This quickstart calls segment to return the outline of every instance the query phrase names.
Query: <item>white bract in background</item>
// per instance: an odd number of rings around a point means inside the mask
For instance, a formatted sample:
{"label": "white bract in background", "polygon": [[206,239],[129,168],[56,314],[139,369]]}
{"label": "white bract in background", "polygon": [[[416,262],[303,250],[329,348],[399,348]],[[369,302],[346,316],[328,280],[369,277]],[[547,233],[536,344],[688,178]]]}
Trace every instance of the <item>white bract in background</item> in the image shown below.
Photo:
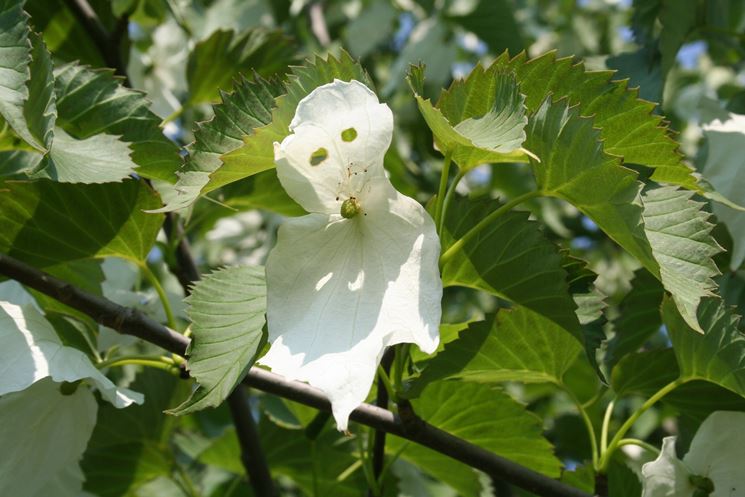
{"label": "white bract in background", "polygon": [[745,412],[718,411],[711,414],[702,424],[694,437],[689,450],[681,461],[677,457],[675,447],[676,437],[666,437],[663,441],[661,454],[655,461],[645,464],[642,469],[644,488],[643,497],[732,497],[745,495],[745,472],[742,465],[745,460]]}
{"label": "white bract in background", "polygon": [[380,103],[374,93],[359,81],[335,81],[315,89],[300,102],[290,126],[291,134],[274,147],[278,178],[290,196],[311,214],[286,221],[279,229],[277,245],[269,255],[266,268],[268,293],[267,316],[271,350],[259,361],[287,378],[305,381],[323,390],[330,398],[338,429],[346,431],[349,414],[367,398],[384,347],[399,343],[415,343],[428,354],[438,347],[442,289],[438,266],[440,244],[433,221],[419,203],[395,190],[386,176],[382,161],[392,139],[393,119],[389,106]]}

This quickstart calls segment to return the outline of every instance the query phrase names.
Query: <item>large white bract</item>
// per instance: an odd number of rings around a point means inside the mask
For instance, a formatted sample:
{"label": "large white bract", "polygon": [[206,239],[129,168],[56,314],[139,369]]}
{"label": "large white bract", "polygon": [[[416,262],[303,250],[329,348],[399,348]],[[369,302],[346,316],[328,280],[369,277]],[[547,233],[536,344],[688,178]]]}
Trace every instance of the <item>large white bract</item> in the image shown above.
{"label": "large white bract", "polygon": [[392,112],[363,83],[335,81],[314,90],[300,102],[290,126],[291,134],[274,147],[278,178],[288,193],[311,214],[286,221],[279,229],[277,245],[270,254],[266,266],[268,297],[267,317],[271,350],[259,361],[287,378],[305,381],[323,390],[330,398],[337,428],[346,431],[349,414],[367,398],[384,347],[399,343],[414,343],[429,354],[438,348],[442,287],[438,266],[440,246],[433,221],[419,203],[395,190],[385,175],[383,160],[392,138],[393,122]]}
{"label": "large white bract", "polygon": [[681,461],[676,455],[675,444],[676,437],[666,437],[663,441],[661,454],[655,461],[645,464],[642,469],[644,488],[643,497],[731,497],[745,495],[745,473],[742,468],[745,457],[745,412],[718,411],[713,413],[704,421],[695,435],[688,451]]}

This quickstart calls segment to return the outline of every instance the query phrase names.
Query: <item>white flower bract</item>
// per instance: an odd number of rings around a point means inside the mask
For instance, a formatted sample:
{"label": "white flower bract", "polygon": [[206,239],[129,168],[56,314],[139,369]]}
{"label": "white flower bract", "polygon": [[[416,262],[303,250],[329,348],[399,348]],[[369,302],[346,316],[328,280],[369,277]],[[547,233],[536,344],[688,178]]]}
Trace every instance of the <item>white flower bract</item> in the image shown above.
{"label": "white flower bract", "polygon": [[[698,495],[708,495],[712,497],[731,497],[745,495],[745,473],[742,468],[745,457],[745,412],[718,411],[711,414],[702,424],[696,434],[686,455],[680,460],[676,457],[675,443],[676,437],[665,437],[661,452],[655,461],[645,464],[642,469],[644,489],[643,497],[698,497]],[[702,491],[696,494],[701,479],[708,479],[707,485],[713,483],[713,490],[710,494]]]}
{"label": "white flower bract", "polygon": [[392,138],[393,122],[392,112],[363,83],[336,81],[314,90],[300,102],[290,126],[291,134],[275,146],[275,159],[279,180],[288,193],[311,214],[286,221],[279,229],[278,240],[267,261],[267,316],[271,349],[259,362],[285,377],[308,382],[328,394],[338,429],[346,431],[349,415],[368,395],[384,347],[399,343],[416,343],[425,353],[433,353],[439,344],[442,286],[438,266],[440,244],[433,221],[419,203],[395,190],[385,175],[383,160]]}

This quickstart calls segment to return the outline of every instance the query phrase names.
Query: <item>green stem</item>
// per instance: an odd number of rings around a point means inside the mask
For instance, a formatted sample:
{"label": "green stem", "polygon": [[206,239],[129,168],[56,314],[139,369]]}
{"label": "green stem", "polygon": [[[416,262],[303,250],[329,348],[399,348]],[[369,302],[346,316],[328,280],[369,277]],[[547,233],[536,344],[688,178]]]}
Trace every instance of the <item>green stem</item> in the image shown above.
{"label": "green stem", "polygon": [[[410,344],[405,343],[397,346],[396,345],[394,363],[395,363],[393,385],[395,392],[402,392],[402,387],[404,371],[406,368],[406,363],[409,356]],[[390,399],[396,399],[396,396],[390,395]]]}
{"label": "green stem", "polygon": [[613,453],[618,447],[620,442],[628,431],[639,418],[645,412],[665,396],[686,381],[680,378],[663,387],[643,403],[626,421],[620,428],[609,444],[607,449],[601,456],[599,467],[599,472],[605,473]]}
{"label": "green stem", "polygon": [[606,408],[602,424],[601,439],[601,452],[606,452],[608,445],[608,437],[610,422],[615,404],[615,401],[611,401]]}
{"label": "green stem", "polygon": [[[369,487],[375,497],[379,497],[380,494],[376,478],[375,480],[370,462],[366,455],[366,451],[363,445],[362,437],[356,435],[357,444],[363,471]],[[373,432],[373,430],[369,430],[368,434]]]}
{"label": "green stem", "polygon": [[435,217],[434,215],[435,226],[439,228],[441,223],[444,201],[448,184],[449,174],[451,162],[451,157],[450,153],[447,153],[444,158],[441,174],[440,182],[435,207]]}
{"label": "green stem", "polygon": [[638,439],[630,438],[626,438],[620,440],[617,447],[621,447],[627,445],[635,445],[641,447],[654,454],[659,455],[661,451],[656,447],[648,443]]}
{"label": "green stem", "polygon": [[563,388],[564,390],[576,406],[577,409],[580,414],[589,436],[591,444],[591,449],[593,468],[597,467],[599,455],[597,440],[593,424],[584,406],[576,396],[568,388]]}
{"label": "green stem", "polygon": [[182,106],[177,109],[169,115],[163,119],[159,126],[163,128],[169,123],[181,116],[181,114],[185,111],[184,106]]}
{"label": "green stem", "polygon": [[510,211],[516,206],[530,199],[540,196],[543,193],[539,191],[532,191],[517,197],[491,213],[483,219],[452,245],[443,253],[440,259],[440,267],[442,267],[451,259],[472,239],[491,224],[498,218],[504,214]]}
{"label": "green stem", "polygon": [[450,184],[445,195],[440,216],[439,225],[437,226],[437,230],[438,234],[442,234],[447,214],[448,209],[457,186],[465,175],[465,171],[459,170],[453,181]]}
{"label": "green stem", "polygon": [[115,358],[107,359],[96,364],[97,369],[101,369],[115,367],[120,367],[126,365],[140,365],[160,369],[171,372],[178,372],[178,367],[172,359],[164,356],[120,356]]}
{"label": "green stem", "polygon": [[143,272],[143,274],[148,281],[155,290],[158,295],[165,313],[168,325],[171,329],[176,330],[176,321],[167,295],[165,291],[157,277],[146,263],[142,263],[140,266]]}
{"label": "green stem", "polygon": [[380,378],[387,392],[390,399],[395,399],[395,390],[388,375],[381,365],[378,365],[377,371]]}

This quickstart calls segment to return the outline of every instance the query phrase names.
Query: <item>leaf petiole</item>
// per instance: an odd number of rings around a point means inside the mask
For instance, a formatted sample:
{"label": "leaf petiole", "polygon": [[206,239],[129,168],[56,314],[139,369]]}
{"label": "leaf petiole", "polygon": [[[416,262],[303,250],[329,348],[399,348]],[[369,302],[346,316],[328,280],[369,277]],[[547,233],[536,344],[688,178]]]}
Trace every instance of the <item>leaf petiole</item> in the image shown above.
{"label": "leaf petiole", "polygon": [[687,381],[680,378],[664,386],[642,404],[623,424],[608,445],[607,450],[604,451],[600,459],[598,471],[602,473],[608,472],[607,471],[612,455],[619,446],[625,435],[633,425],[641,416],[645,412],[661,399],[678,387]]}
{"label": "leaf petiole", "polygon": [[526,201],[536,197],[542,195],[542,191],[531,191],[519,196],[500,207],[488,215],[467,232],[444,252],[440,259],[440,267],[442,267],[449,261],[472,239],[485,229],[495,220],[511,210],[518,205]]}
{"label": "leaf petiole", "polygon": [[157,277],[147,264],[146,262],[142,262],[140,267],[145,277],[157,293],[166,316],[167,324],[171,329],[176,330],[176,320],[166,292]]}
{"label": "leaf petiole", "polygon": [[450,166],[452,162],[450,153],[447,153],[444,158],[441,174],[438,192],[436,200],[434,220],[439,234],[443,216],[443,208],[448,185]]}
{"label": "leaf petiole", "polygon": [[102,361],[96,364],[96,368],[100,369],[125,366],[126,365],[139,365],[159,369],[178,374],[179,367],[173,359],[165,356],[119,356]]}
{"label": "leaf petiole", "polygon": [[445,195],[439,222],[437,226],[437,232],[441,235],[443,230],[448,209],[457,186],[460,182],[465,176],[465,171],[459,170],[456,176],[449,186]]}

